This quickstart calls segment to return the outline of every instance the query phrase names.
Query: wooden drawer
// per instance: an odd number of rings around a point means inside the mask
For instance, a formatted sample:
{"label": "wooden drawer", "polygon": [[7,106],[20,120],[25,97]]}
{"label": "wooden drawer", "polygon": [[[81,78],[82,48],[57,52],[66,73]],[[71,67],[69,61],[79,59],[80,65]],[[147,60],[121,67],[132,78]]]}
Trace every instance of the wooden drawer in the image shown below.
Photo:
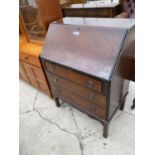
{"label": "wooden drawer", "polygon": [[86,10],[80,9],[75,9],[77,10],[73,9],[65,9],[64,12],[65,16],[73,17],[71,16],[78,17],[83,17],[85,13],[84,11]]}
{"label": "wooden drawer", "polygon": [[96,17],[96,10],[92,8],[93,9],[85,9],[84,12],[84,17]]}
{"label": "wooden drawer", "polygon": [[109,15],[109,11],[111,10],[107,9],[102,10],[104,9],[96,9],[95,12],[96,12],[96,16],[99,17],[108,17]]}
{"label": "wooden drawer", "polygon": [[93,91],[92,90],[85,87],[83,87],[75,83],[60,77],[53,74],[47,72],[47,74],[51,88],[53,89],[53,86],[58,87],[63,87],[68,90],[72,91],[72,92],[77,94],[81,96],[98,105],[99,105],[105,109],[106,109],[106,96],[103,96]]}
{"label": "wooden drawer", "polygon": [[20,52],[20,60],[22,60],[28,63],[36,66],[41,67],[41,65],[38,57],[34,56],[24,53]]}
{"label": "wooden drawer", "polygon": [[84,110],[91,112],[91,103],[83,98],[71,92],[66,90],[61,87],[56,87],[58,88],[55,88],[53,92],[55,96],[56,96],[63,99],[64,100],[75,105],[76,106],[77,106],[83,109]]}
{"label": "wooden drawer", "polygon": [[80,73],[74,71],[60,66],[58,65],[46,62],[45,61],[45,66],[47,71],[55,74],[67,79],[72,81],[83,86],[93,90],[99,93],[101,93],[101,81],[96,79]]}
{"label": "wooden drawer", "polygon": [[89,111],[87,112],[92,113],[98,117],[102,119],[105,119],[106,117],[106,110],[103,108],[93,104],[87,100],[80,96],[72,92],[57,86],[58,87],[54,88],[53,92],[55,96],[61,98],[66,101],[70,103],[74,104],[74,105],[79,107],[86,111]]}
{"label": "wooden drawer", "polygon": [[92,108],[92,112],[97,116],[102,119],[105,119],[106,117],[106,113],[105,109],[102,108],[102,107],[95,105],[93,105]]}

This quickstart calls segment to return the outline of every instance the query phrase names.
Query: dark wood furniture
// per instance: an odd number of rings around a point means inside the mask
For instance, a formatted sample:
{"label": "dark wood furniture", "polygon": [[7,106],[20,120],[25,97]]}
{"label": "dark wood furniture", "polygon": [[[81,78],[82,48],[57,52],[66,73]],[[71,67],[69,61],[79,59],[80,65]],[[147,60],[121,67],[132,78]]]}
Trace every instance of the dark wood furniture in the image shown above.
{"label": "dark wood furniture", "polygon": [[[68,24],[75,25],[82,25],[93,26],[97,26],[104,27],[102,26],[111,27],[124,28],[129,29],[134,25],[135,21],[135,19],[133,18],[127,19],[129,18],[90,18],[70,17],[66,17],[62,19],[56,22],[58,23],[62,23],[68,25]],[[124,56],[124,61],[126,62],[127,66],[125,66],[122,68],[126,71],[123,74],[123,78],[131,81],[135,81],[135,37],[134,33],[131,33],[130,38],[130,44],[128,44],[128,47]]]}
{"label": "dark wood furniture", "polygon": [[109,3],[105,4],[107,3],[95,2],[91,2],[93,3],[88,4],[90,3],[73,4],[71,4],[67,6],[63,6],[62,8],[64,17],[114,17],[118,14],[120,13],[120,4],[118,3]]}
{"label": "dark wood furniture", "polygon": [[135,0],[121,0],[121,5],[120,10],[121,8],[121,13],[115,17],[120,18],[135,18]]}
{"label": "dark wood furniture", "polygon": [[118,28],[117,20],[111,20],[112,25],[109,18],[109,27],[104,25],[108,21],[104,22],[104,19],[100,19],[100,21],[103,25],[95,26],[90,25],[92,24],[83,24],[82,22],[79,24],[70,23],[72,19],[68,20],[69,22],[60,21],[56,23],[50,25],[46,38],[45,45],[42,52],[41,57],[42,64],[51,90],[57,106],[60,106],[59,98],[69,103],[73,106],[84,112],[90,116],[102,122],[104,126],[104,131],[103,136],[106,137],[108,136],[108,128],[110,121],[115,113],[119,107],[123,109],[126,96],[128,92],[128,82],[123,79],[124,71],[125,73],[124,67],[127,64],[124,60],[126,54],[126,50],[130,41],[130,37],[134,32],[134,22],[127,25],[122,28]]}

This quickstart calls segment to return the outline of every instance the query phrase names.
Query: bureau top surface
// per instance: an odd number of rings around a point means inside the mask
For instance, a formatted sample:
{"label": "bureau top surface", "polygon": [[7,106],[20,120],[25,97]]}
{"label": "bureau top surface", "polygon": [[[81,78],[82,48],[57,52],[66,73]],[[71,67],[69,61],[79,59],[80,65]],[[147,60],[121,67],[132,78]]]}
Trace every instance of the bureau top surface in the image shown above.
{"label": "bureau top surface", "polygon": [[127,31],[126,29],[116,28],[103,27],[85,26],[70,25],[58,24],[51,24],[48,31],[45,41],[45,44],[42,51],[41,58],[43,58],[50,61],[70,68],[87,74],[95,77],[110,81],[112,73],[115,66],[120,53],[121,48],[125,38]]}

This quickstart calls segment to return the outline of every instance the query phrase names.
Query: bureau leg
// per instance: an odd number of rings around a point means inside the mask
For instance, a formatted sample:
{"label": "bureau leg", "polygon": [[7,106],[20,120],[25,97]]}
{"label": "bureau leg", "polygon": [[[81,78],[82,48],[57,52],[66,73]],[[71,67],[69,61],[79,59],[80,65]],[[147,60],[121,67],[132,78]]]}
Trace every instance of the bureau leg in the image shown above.
{"label": "bureau leg", "polygon": [[122,110],[124,110],[125,102],[126,98],[128,94],[128,93],[127,91],[123,98],[121,102],[120,110],[124,111]]}
{"label": "bureau leg", "polygon": [[55,97],[54,99],[57,107],[61,107],[60,106],[59,98]]}
{"label": "bureau leg", "polygon": [[122,110],[124,110],[125,102],[126,101],[123,101],[120,107],[120,110],[124,111]]}
{"label": "bureau leg", "polygon": [[109,129],[109,124],[107,123],[105,124],[104,124],[103,137],[106,138],[108,137]]}
{"label": "bureau leg", "polygon": [[132,110],[135,109],[135,97],[133,100],[133,103],[131,107]]}

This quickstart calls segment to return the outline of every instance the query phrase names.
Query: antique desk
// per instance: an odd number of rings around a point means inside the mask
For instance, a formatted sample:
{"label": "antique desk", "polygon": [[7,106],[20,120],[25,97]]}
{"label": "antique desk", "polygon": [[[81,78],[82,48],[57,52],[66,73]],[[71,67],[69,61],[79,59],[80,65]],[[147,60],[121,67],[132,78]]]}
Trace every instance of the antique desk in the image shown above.
{"label": "antique desk", "polygon": [[[87,19],[79,18],[74,19],[66,18],[62,20],[57,22],[50,25],[46,38],[44,47],[42,53],[40,57],[50,88],[53,93],[54,98],[57,106],[60,106],[59,98],[63,100],[75,107],[81,111],[98,120],[104,125],[104,129],[103,136],[106,137],[108,136],[108,128],[110,121],[115,113],[119,108],[123,109],[124,104],[126,96],[128,92],[128,81],[124,80],[123,76],[126,69],[126,62],[124,58],[126,57],[126,52],[132,40],[132,36],[134,36],[134,22],[133,20],[126,22],[121,21],[118,19],[113,21],[112,19],[107,20],[103,19],[89,19],[95,22],[90,22],[81,22]],[[120,23],[124,24],[123,28],[119,26]],[[76,20],[82,20],[77,25]],[[98,22],[94,21],[98,20]]]}
{"label": "antique desk", "polygon": [[118,3],[107,3],[99,2],[99,1],[97,2],[93,1],[93,2],[81,4],[71,4],[67,6],[63,6],[62,8],[64,17],[114,17],[120,13],[120,4]]}

